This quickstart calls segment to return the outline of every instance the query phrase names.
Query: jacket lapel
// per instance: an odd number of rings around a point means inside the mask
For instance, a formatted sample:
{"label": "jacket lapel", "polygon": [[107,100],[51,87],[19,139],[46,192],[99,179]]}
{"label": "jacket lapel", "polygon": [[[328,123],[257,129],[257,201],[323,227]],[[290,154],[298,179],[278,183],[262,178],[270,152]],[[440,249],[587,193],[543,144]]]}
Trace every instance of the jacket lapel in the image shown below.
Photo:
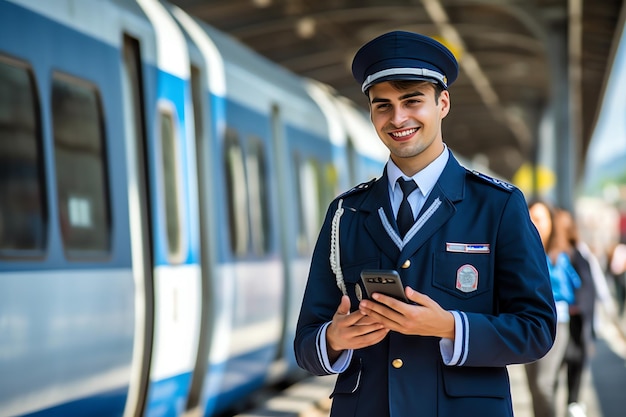
{"label": "jacket lapel", "polygon": [[444,224],[451,218],[456,211],[454,203],[463,199],[465,176],[465,169],[461,167],[450,151],[450,157],[445,168],[423,207],[414,226],[407,234],[403,242],[399,237],[389,198],[388,181],[385,169],[381,178],[374,183],[370,192],[361,205],[360,209],[367,212],[365,227],[379,249],[391,259],[404,260],[415,252]]}
{"label": "jacket lapel", "polygon": [[403,245],[400,258],[404,260],[417,251],[439,228],[449,220],[456,211],[455,206],[451,203],[443,192],[439,184],[436,184],[424,206],[424,209],[413,228],[408,232]]}
{"label": "jacket lapel", "polygon": [[396,259],[400,251],[394,238],[398,240],[397,231],[389,197],[388,186],[388,178],[385,169],[383,174],[380,179],[375,182],[371,191],[361,206],[361,209],[368,212],[365,222],[365,227],[374,242],[382,252],[386,254],[391,259]]}
{"label": "jacket lapel", "polygon": [[455,214],[456,208],[454,203],[463,200],[465,179],[465,170],[450,153],[450,157],[445,168],[423,207],[413,228],[408,232],[404,242],[398,262],[402,262],[413,254]]}

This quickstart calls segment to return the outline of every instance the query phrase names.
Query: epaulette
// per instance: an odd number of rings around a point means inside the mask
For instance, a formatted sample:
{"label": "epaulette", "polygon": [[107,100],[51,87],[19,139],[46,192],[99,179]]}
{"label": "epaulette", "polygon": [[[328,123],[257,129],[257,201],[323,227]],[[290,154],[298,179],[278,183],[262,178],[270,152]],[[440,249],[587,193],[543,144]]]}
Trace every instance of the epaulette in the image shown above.
{"label": "epaulette", "polygon": [[494,178],[486,175],[478,171],[465,169],[476,177],[481,179],[488,183],[496,186],[501,189],[511,192],[517,187],[507,182],[500,179]]}
{"label": "epaulette", "polygon": [[339,199],[347,197],[347,196],[355,194],[366,190],[369,189],[376,180],[376,178],[374,178],[368,182],[364,182],[357,185],[351,189],[345,192],[337,197]]}

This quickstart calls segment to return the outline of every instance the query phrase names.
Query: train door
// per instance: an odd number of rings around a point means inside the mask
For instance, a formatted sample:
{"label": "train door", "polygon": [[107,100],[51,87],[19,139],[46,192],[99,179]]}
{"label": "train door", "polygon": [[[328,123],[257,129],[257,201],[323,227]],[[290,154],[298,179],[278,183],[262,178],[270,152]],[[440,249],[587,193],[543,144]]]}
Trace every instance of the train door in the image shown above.
{"label": "train door", "polygon": [[145,92],[145,182],[149,190],[146,211],[150,224],[142,223],[150,229],[151,239],[143,244],[144,250],[150,245],[150,262],[144,261],[141,265],[150,270],[142,284],[149,290],[143,312],[151,316],[145,323],[144,340],[150,344],[139,348],[137,359],[142,367],[134,373],[139,377],[134,394],[143,405],[143,413],[138,409],[136,415],[167,417],[176,417],[184,413],[197,356],[201,308],[201,280],[197,181],[193,113],[191,107],[189,57],[184,35],[163,4],[153,0],[139,0],[138,4],[150,23],[151,31],[150,38],[143,45],[141,61]]}
{"label": "train door", "polygon": [[153,340],[152,333],[154,322],[154,288],[153,284],[154,246],[151,228],[152,220],[150,202],[150,190],[148,182],[145,104],[143,90],[143,80],[141,68],[141,54],[139,41],[125,35],[123,45],[123,69],[122,74],[124,109],[127,142],[129,207],[132,257],[136,293],[135,298],[136,309],[133,360],[133,368],[125,417],[143,416],[149,381],[149,374]]}
{"label": "train door", "polygon": [[[299,297],[291,295],[293,286],[291,280],[293,273],[290,260],[294,257],[295,240],[287,231],[296,229],[289,204],[278,204],[279,218],[282,219],[279,229],[280,255],[284,268],[283,272],[284,290],[282,313],[282,325],[281,341],[276,357],[277,361],[274,365],[275,368],[293,367],[295,358],[291,360],[292,330],[295,329],[296,315],[292,314],[291,302]],[[273,104],[271,114],[271,127],[276,174],[274,178],[279,202],[289,202],[293,200],[287,192],[290,185],[290,178],[288,174],[286,141],[285,140],[280,109],[279,105]],[[283,372],[275,372],[279,375]]]}
{"label": "train door", "polygon": [[206,107],[204,102],[202,93],[205,89],[202,79],[203,71],[200,66],[191,64],[191,90],[194,115],[194,126],[196,149],[196,160],[198,184],[198,208],[200,228],[200,246],[202,250],[200,254],[201,272],[201,299],[200,330],[197,349],[196,362],[193,372],[187,406],[187,410],[196,410],[203,413],[202,392],[208,361],[210,338],[212,331],[211,323],[213,302],[211,300],[212,294],[210,285],[212,273],[211,260],[214,256],[211,251],[214,246],[211,241],[210,231],[214,229],[210,222],[211,217],[210,198],[212,194],[210,181],[205,181],[206,178],[210,178],[210,168],[207,164],[210,146],[203,138],[207,137],[208,125],[205,129],[205,121],[203,109]]}
{"label": "train door", "polygon": [[226,86],[224,64],[220,51],[198,22],[177,7],[172,7],[172,14],[186,34],[190,65],[190,82],[195,134],[196,168],[195,174],[198,182],[198,209],[201,275],[200,301],[200,326],[196,359],[190,386],[186,415],[213,415],[220,403],[219,394],[227,369],[227,357],[226,344],[231,335],[230,318],[233,279],[223,279],[225,275],[219,267],[220,252],[225,248],[219,241],[226,226],[217,219],[226,204],[221,204],[219,184],[220,172],[218,168],[222,163],[218,144],[224,127]]}
{"label": "train door", "polygon": [[194,124],[190,93],[190,66],[187,46],[183,33],[163,4],[153,0],[139,0],[138,4],[150,22],[154,35],[151,49],[146,51],[143,60],[146,96],[146,142],[147,180],[150,191],[150,227],[152,235],[152,282],[153,310],[151,351],[144,349],[144,353],[150,354],[150,360],[144,359],[149,366],[149,378],[146,391],[144,416],[177,417],[185,411],[197,355],[202,299],[197,178],[195,141],[193,131]]}

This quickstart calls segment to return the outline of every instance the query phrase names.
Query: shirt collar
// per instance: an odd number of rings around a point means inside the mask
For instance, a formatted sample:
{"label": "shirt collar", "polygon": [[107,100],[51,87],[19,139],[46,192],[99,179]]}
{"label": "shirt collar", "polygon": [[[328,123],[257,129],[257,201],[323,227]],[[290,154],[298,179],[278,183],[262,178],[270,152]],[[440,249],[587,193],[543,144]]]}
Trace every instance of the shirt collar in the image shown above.
{"label": "shirt collar", "polygon": [[402,177],[406,179],[413,179],[419,187],[419,190],[423,196],[427,196],[434,186],[441,175],[449,159],[449,148],[444,143],[444,150],[436,159],[423,169],[411,177],[405,176],[390,157],[386,167],[390,189],[393,190],[398,178]]}

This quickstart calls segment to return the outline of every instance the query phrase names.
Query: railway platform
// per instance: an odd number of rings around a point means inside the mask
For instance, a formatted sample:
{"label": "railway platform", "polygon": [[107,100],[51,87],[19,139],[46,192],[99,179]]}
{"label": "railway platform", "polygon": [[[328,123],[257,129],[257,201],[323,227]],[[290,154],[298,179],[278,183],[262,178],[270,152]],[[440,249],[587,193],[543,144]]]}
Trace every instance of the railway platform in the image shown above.
{"label": "railway platform", "polygon": [[[626,327],[621,328],[618,322],[605,321],[600,329],[593,354],[590,360],[590,365],[583,379],[583,386],[581,394],[581,402],[586,408],[586,417],[622,417],[624,412],[624,387],[626,387],[626,340],[624,331]],[[335,376],[310,377],[265,400],[255,409],[238,414],[234,417],[328,417],[331,401],[328,397],[334,384]],[[533,417],[531,398],[528,390],[525,372],[522,365],[512,365],[509,370],[515,417]],[[566,410],[565,372],[562,372],[557,393],[558,417],[569,417]]]}

